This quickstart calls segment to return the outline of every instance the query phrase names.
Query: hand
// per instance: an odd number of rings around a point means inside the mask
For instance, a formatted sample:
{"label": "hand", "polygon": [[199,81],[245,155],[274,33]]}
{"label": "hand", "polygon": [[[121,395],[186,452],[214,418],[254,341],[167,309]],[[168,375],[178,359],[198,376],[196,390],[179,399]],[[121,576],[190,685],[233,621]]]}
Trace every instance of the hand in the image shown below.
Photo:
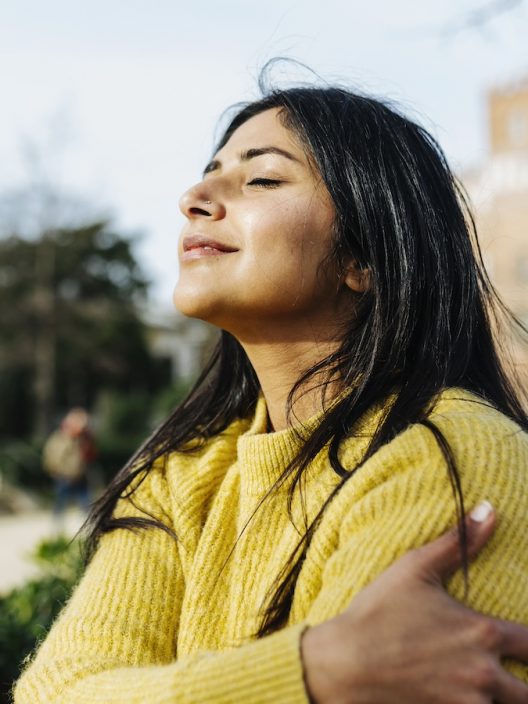
{"label": "hand", "polygon": [[[410,702],[414,704],[487,704],[494,702],[505,704],[528,704],[528,687],[501,668],[500,657],[509,656],[528,663],[528,627],[478,614],[452,599],[442,587],[442,582],[461,565],[458,530],[454,529],[431,543],[406,554],[355,597],[346,611],[331,620],[307,630],[303,635],[301,647],[308,693],[314,704],[400,704]],[[486,501],[466,518],[469,556],[475,556],[493,533],[496,518],[492,507]]]}

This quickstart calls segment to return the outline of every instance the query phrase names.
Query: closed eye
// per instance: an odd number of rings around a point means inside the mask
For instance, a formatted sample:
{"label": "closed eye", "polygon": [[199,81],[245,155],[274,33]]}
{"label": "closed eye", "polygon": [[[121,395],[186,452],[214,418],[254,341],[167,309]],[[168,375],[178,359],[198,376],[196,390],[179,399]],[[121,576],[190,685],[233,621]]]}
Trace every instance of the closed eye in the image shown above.
{"label": "closed eye", "polygon": [[248,185],[261,187],[266,188],[277,188],[283,181],[276,179],[259,178],[255,178],[248,182]]}

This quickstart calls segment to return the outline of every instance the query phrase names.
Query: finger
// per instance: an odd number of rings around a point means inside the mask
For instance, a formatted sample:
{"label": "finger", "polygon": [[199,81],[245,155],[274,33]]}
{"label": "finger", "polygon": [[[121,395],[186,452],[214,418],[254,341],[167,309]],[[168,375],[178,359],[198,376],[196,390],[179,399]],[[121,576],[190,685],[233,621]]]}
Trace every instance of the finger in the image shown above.
{"label": "finger", "polygon": [[498,643],[498,654],[502,657],[511,657],[528,664],[528,626],[500,619],[490,619],[496,626],[499,634]]}
{"label": "finger", "polygon": [[[458,527],[454,527],[435,540],[415,550],[414,560],[418,560],[419,567],[430,581],[441,584],[446,579],[462,565],[462,555]],[[478,553],[489,539],[494,531],[496,520],[496,514],[491,504],[484,500],[469,513],[465,518],[466,533],[468,549],[468,555],[471,559]]]}
{"label": "finger", "polygon": [[527,704],[528,700],[528,686],[501,668],[497,676],[497,680],[493,692],[493,700],[502,704]]}
{"label": "finger", "polygon": [[466,533],[468,552],[468,557],[473,558],[477,555],[489,539],[495,530],[497,517],[495,510],[491,503],[487,501],[483,501],[472,509],[470,513],[465,517]]}

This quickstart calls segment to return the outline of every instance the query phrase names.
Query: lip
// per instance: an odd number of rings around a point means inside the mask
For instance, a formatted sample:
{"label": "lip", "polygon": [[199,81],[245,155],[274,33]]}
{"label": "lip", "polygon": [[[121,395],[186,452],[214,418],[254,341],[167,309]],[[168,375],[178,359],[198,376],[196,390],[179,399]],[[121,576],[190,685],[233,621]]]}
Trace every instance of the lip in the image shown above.
{"label": "lip", "polygon": [[238,249],[203,235],[197,234],[184,236],[182,243],[182,250],[181,260],[184,261],[210,256],[218,256],[238,251]]}

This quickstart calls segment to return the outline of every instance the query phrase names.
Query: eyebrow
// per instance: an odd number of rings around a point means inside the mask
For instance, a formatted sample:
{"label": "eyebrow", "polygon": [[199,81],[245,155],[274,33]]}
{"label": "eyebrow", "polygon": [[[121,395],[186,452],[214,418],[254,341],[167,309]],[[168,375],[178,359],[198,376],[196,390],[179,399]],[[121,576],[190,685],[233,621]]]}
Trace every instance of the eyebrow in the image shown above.
{"label": "eyebrow", "polygon": [[[264,146],[266,147],[255,148],[251,148],[241,153],[239,157],[240,161],[245,162],[262,155],[273,154],[281,156],[297,163],[302,163],[298,158],[286,150],[275,146]],[[208,163],[203,172],[203,176],[220,168],[221,166],[221,161],[217,159],[213,159]]]}

